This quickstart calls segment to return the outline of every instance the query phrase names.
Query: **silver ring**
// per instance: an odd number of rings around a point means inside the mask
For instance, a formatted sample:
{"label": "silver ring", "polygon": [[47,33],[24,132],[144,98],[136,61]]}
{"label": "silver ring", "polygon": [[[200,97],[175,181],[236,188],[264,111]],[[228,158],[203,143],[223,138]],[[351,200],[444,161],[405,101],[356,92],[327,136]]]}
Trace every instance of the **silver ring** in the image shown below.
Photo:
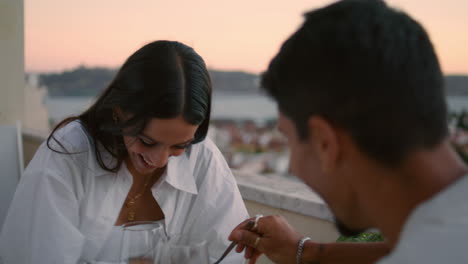
{"label": "silver ring", "polygon": [[252,247],[257,248],[258,245],[261,238],[262,237],[258,236],[255,241],[254,244],[254,246]]}
{"label": "silver ring", "polygon": [[262,214],[258,214],[255,216],[254,225],[252,229],[253,230],[255,230],[257,228],[259,219],[264,216]]}

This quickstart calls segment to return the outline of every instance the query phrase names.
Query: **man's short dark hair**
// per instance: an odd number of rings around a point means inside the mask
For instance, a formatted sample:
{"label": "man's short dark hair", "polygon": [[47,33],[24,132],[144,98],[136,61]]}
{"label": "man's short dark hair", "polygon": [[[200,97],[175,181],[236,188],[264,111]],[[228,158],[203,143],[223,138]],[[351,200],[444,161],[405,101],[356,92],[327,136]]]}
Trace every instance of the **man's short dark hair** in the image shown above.
{"label": "man's short dark hair", "polygon": [[272,61],[262,79],[262,85],[277,102],[280,110],[294,122],[301,139],[307,139],[308,131],[306,123],[308,118],[314,115],[321,116],[334,125],[348,132],[361,150],[374,159],[390,166],[397,166],[407,154],[415,150],[433,148],[448,135],[446,105],[443,86],[443,78],[436,54],[428,36],[422,26],[403,12],[390,8],[382,1],[347,0],[338,2],[306,14],[306,21],[283,45],[280,51]]}

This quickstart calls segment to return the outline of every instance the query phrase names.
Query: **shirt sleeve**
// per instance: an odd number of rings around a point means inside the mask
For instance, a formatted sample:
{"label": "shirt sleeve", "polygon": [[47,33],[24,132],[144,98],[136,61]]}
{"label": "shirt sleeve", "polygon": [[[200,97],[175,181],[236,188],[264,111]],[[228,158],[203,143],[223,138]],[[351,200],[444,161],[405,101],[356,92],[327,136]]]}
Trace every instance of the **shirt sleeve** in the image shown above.
{"label": "shirt sleeve", "polygon": [[[213,262],[217,260],[224,252],[231,242],[227,238],[235,227],[240,223],[249,217],[242,199],[235,184],[231,186],[227,185],[224,191],[219,192],[217,197],[215,197],[216,201],[215,207],[208,207],[207,211],[204,215],[206,216],[206,222],[212,223],[212,227],[208,232],[208,238],[210,250],[210,261]],[[239,264],[244,262],[245,260],[242,253],[237,253],[233,249],[223,261],[223,263]]]}
{"label": "shirt sleeve", "polygon": [[[210,258],[210,262],[216,261],[224,252],[231,242],[227,239],[233,229],[240,223],[249,217],[244,203],[233,175],[222,155],[216,147],[210,155],[205,155],[205,160],[200,162],[196,173],[205,173],[204,182],[200,186],[198,193],[198,199],[205,202],[204,211],[200,215],[197,225],[201,230],[205,230],[208,243]],[[237,253],[233,249],[223,261],[223,263],[229,264],[240,264],[246,262],[242,253]]]}
{"label": "shirt sleeve", "polygon": [[78,229],[79,221],[79,202],[77,196],[77,189],[75,185],[79,184],[79,175],[80,171],[74,162],[70,154],[61,154],[53,152],[43,144],[26,170],[20,181],[9,209],[0,237],[0,253],[5,264],[30,264],[34,263],[67,264],[74,264],[78,261],[84,241],[84,237]]}

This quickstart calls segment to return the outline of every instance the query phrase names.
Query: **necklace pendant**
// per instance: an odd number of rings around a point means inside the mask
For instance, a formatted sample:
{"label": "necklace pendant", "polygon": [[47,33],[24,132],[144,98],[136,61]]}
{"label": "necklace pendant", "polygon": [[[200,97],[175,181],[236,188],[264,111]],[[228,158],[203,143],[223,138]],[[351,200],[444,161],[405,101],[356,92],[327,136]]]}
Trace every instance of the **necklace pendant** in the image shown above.
{"label": "necklace pendant", "polygon": [[128,215],[128,220],[130,221],[134,221],[135,219],[135,212],[129,212]]}

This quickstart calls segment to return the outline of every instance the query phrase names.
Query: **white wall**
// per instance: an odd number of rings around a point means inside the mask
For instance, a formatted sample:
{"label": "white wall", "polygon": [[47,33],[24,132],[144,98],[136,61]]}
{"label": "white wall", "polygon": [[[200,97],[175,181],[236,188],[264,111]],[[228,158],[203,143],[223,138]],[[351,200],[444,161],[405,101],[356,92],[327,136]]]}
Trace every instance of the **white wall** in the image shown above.
{"label": "white wall", "polygon": [[0,124],[13,124],[17,120],[22,120],[23,116],[24,98],[24,11],[23,0],[1,0],[0,3]]}

